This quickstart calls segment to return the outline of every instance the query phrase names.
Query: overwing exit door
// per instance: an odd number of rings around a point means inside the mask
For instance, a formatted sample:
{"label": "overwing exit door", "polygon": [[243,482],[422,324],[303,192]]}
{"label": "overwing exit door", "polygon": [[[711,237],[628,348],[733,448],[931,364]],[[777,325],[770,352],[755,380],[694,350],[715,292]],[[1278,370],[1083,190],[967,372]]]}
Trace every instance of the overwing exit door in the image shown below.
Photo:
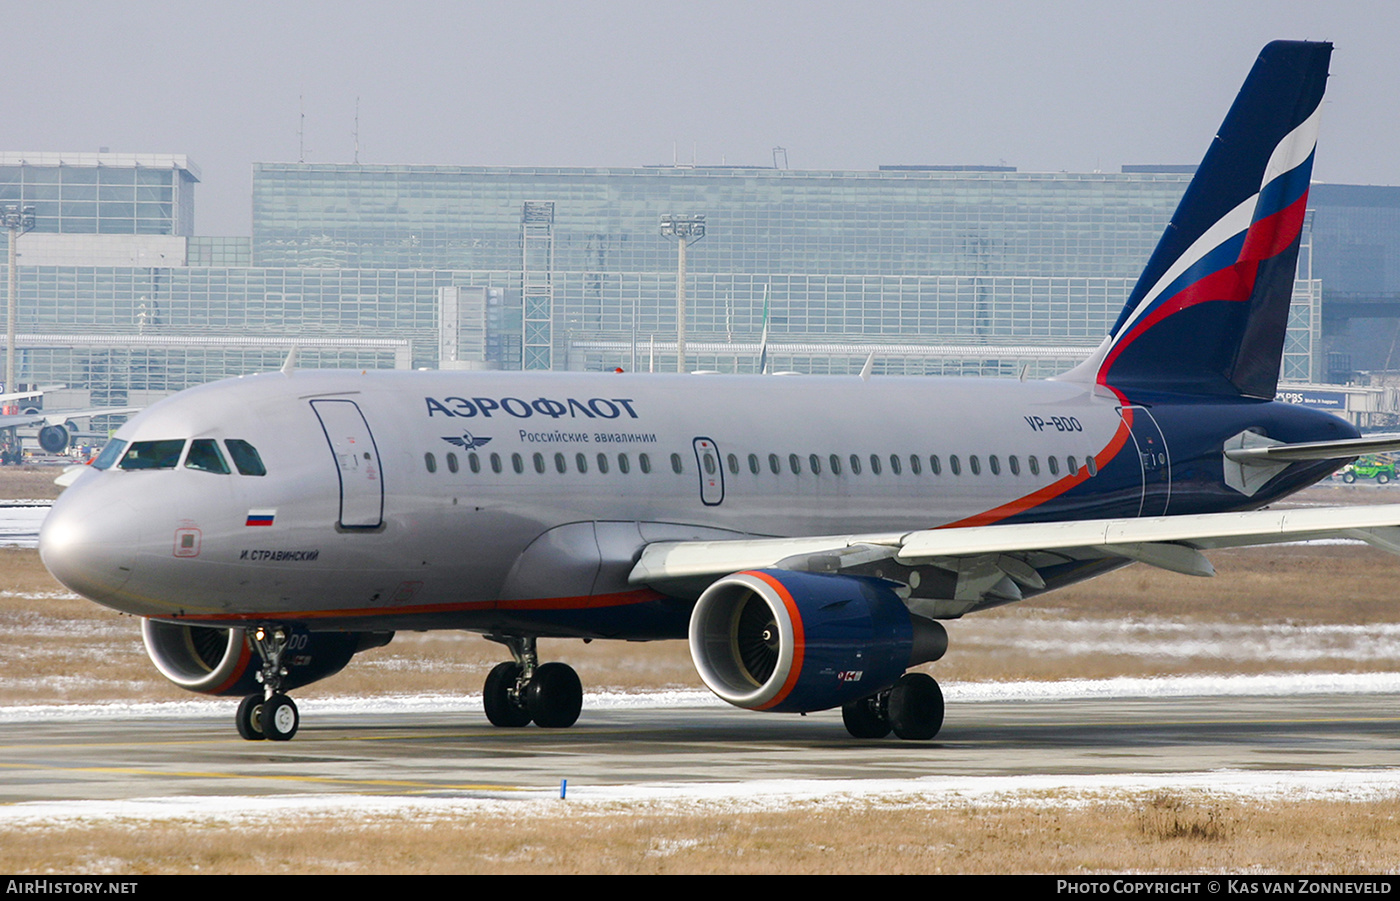
{"label": "overwing exit door", "polygon": [[699,473],[701,497],[703,503],[708,506],[716,506],[722,503],[724,496],[724,487],[723,472],[719,454],[715,443],[710,438],[698,437],[693,439],[693,446],[697,461]]}

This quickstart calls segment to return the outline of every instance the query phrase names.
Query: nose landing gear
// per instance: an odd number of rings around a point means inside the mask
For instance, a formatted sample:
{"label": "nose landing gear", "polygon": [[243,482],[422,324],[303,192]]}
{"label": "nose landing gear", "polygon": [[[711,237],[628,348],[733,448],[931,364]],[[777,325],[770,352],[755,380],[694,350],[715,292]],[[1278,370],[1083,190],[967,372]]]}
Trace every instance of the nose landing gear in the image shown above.
{"label": "nose landing gear", "polygon": [[239,706],[236,715],[236,724],[239,735],[246,740],[288,741],[294,736],[299,726],[299,713],[294,702],[280,690],[287,671],[281,662],[290,637],[285,629],[275,626],[261,626],[250,632],[250,638],[263,663],[257,677],[264,687],[264,694],[245,697]]}
{"label": "nose landing gear", "polygon": [[511,651],[515,661],[498,664],[487,676],[483,693],[483,704],[488,720],[497,727],[522,727],[532,722],[543,728],[567,728],[575,723],[581,711],[582,689],[579,677],[572,667],[560,662],[539,663],[535,637],[487,635],[490,639],[506,645]]}

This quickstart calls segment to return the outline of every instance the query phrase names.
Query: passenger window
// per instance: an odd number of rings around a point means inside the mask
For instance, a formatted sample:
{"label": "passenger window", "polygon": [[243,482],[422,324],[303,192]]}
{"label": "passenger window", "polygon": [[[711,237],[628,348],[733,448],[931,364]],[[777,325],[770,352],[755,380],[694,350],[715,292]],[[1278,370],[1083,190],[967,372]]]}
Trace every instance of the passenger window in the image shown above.
{"label": "passenger window", "polygon": [[535,471],[539,474],[543,474],[546,470],[546,465],[544,457],[542,453],[537,452],[533,454],[533,463]]}
{"label": "passenger window", "polygon": [[567,472],[567,463],[565,455],[562,453],[554,453],[554,462],[557,473],[564,474]]}
{"label": "passenger window", "polygon": [[768,456],[769,468],[772,474],[779,474],[781,471],[781,466],[779,458],[776,454],[770,453]]}
{"label": "passenger window", "polygon": [[871,453],[870,458],[870,468],[873,475],[879,475],[881,472],[881,462],[879,456]]}
{"label": "passenger window", "polygon": [[586,455],[580,452],[576,454],[576,466],[579,473],[588,473],[588,463]]}
{"label": "passenger window", "polygon": [[842,471],[841,468],[841,460],[838,454],[831,454],[828,461],[833,475],[840,475]]}
{"label": "passenger window", "polygon": [[500,474],[502,471],[502,465],[500,457],[498,453],[493,452],[490,456],[490,462],[493,473]]}
{"label": "passenger window", "polygon": [[135,470],[173,469],[178,462],[185,445],[184,439],[137,442],[133,443],[118,465],[119,469],[130,471]]}
{"label": "passenger window", "polygon": [[794,453],[789,455],[789,465],[791,473],[797,475],[801,474],[801,462],[799,456]]}
{"label": "passenger window", "polygon": [[1001,471],[1000,461],[998,455],[989,455],[989,469],[993,475],[1000,475]]}
{"label": "passenger window", "polygon": [[111,439],[104,447],[97,457],[92,461],[91,465],[94,469],[103,470],[110,468],[121,456],[127,445],[125,441],[118,439]]}
{"label": "passenger window", "polygon": [[1086,466],[1090,477],[1096,476],[1098,472],[1096,459],[1091,455],[1086,458]]}
{"label": "passenger window", "polygon": [[425,467],[429,473],[435,473],[437,469],[435,457],[431,452],[426,452],[424,456]]}
{"label": "passenger window", "polygon": [[518,453],[513,453],[511,456],[511,460],[513,469],[516,474],[522,474],[524,471],[524,465],[522,456]]}
{"label": "passenger window", "polygon": [[890,459],[890,467],[893,474],[898,475],[902,473],[902,467],[900,457],[894,454],[891,454]]}
{"label": "passenger window", "polygon": [[811,454],[809,457],[809,464],[811,471],[814,475],[821,475],[821,460],[819,456],[815,454]]}
{"label": "passenger window", "polygon": [[620,453],[618,456],[618,469],[621,474],[626,474],[630,473],[630,460],[626,453]]}
{"label": "passenger window", "polygon": [[639,463],[640,469],[643,474],[650,474],[652,470],[650,459],[648,453],[641,453],[639,456]]}
{"label": "passenger window", "polygon": [[1048,458],[1049,473],[1053,476],[1059,476],[1059,463],[1057,458],[1053,455]]}
{"label": "passenger window", "polygon": [[683,473],[683,465],[681,456],[677,453],[672,453],[670,457],[672,469],[674,473],[679,474]]}
{"label": "passenger window", "polygon": [[237,470],[241,475],[250,476],[266,476],[266,470],[258,452],[249,442],[239,439],[226,439],[224,443]]}
{"label": "passenger window", "polygon": [[930,470],[933,475],[941,475],[941,467],[940,458],[936,455],[931,455],[929,459],[930,461]]}
{"label": "passenger window", "polygon": [[609,471],[609,467],[607,455],[604,453],[598,453],[596,458],[598,471],[602,474],[607,474]]}
{"label": "passenger window", "polygon": [[1008,459],[1009,468],[1012,475],[1016,476],[1020,475],[1021,469],[1019,460],[1016,455],[1011,455]]}
{"label": "passenger window", "polygon": [[730,473],[734,475],[739,474],[740,468],[739,462],[737,456],[733,454],[729,454],[727,457],[727,461]]}
{"label": "passenger window", "polygon": [[446,455],[446,460],[448,471],[454,474],[459,472],[459,464],[457,456],[454,452],[448,452]]}
{"label": "passenger window", "polygon": [[853,453],[850,457],[850,462],[851,470],[854,475],[859,475],[861,472],[861,466],[860,457]]}
{"label": "passenger window", "polygon": [[759,474],[761,469],[761,465],[757,455],[752,453],[748,455],[748,463],[751,473],[755,475]]}
{"label": "passenger window", "polygon": [[1028,457],[1028,465],[1031,475],[1036,476],[1040,475],[1040,468],[1037,456],[1031,455],[1033,456]]}
{"label": "passenger window", "polygon": [[468,465],[472,473],[480,473],[480,462],[479,455],[473,452],[468,455]]}
{"label": "passenger window", "polygon": [[223,456],[218,448],[217,442],[212,439],[197,439],[192,441],[185,463],[186,468],[219,474],[229,474],[230,470]]}
{"label": "passenger window", "polygon": [[981,471],[980,458],[976,455],[969,455],[969,469],[972,475],[980,475]]}
{"label": "passenger window", "polygon": [[961,473],[961,466],[959,457],[956,455],[950,455],[949,460],[950,473],[955,476],[959,476]]}
{"label": "passenger window", "polygon": [[910,455],[909,460],[910,468],[913,475],[920,475],[922,471],[922,467],[921,458],[916,455]]}
{"label": "passenger window", "polygon": [[1070,455],[1067,459],[1067,470],[1068,474],[1073,475],[1077,474],[1078,467],[1076,458]]}

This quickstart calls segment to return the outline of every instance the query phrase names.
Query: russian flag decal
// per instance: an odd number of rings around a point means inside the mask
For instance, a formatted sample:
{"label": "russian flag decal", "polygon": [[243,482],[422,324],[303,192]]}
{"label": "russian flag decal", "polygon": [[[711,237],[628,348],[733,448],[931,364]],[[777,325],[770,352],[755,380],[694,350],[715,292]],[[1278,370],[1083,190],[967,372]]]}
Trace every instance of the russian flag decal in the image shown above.
{"label": "russian flag decal", "polygon": [[249,510],[247,516],[245,525],[249,527],[258,526],[272,526],[276,515],[276,508],[271,509],[257,509]]}

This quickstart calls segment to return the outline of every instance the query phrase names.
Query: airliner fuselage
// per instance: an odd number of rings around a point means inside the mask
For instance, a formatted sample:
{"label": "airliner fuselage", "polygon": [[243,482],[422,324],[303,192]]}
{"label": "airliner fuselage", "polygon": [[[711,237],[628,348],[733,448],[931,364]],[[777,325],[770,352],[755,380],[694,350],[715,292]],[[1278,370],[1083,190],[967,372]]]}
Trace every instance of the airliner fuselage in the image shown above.
{"label": "airliner fuselage", "polygon": [[[945,526],[1250,510],[1313,482],[1336,463],[1299,464],[1251,497],[1225,486],[1221,442],[1249,428],[1291,443],[1355,435],[1335,416],[1277,403],[1157,398],[1143,405],[1077,383],[970,379],[308,372],[238,378],[190,391],[150,408],[116,433],[116,452],[57,500],[45,533],[45,560],[62,579],[100,602],[137,615],[229,625],[287,617],[339,628],[498,628],[530,622],[539,634],[684,637],[688,610],[626,580],[642,546],[661,540],[909,531]],[[255,449],[264,473],[240,473],[230,439]],[[149,446],[165,454],[153,462],[138,453]]]}

